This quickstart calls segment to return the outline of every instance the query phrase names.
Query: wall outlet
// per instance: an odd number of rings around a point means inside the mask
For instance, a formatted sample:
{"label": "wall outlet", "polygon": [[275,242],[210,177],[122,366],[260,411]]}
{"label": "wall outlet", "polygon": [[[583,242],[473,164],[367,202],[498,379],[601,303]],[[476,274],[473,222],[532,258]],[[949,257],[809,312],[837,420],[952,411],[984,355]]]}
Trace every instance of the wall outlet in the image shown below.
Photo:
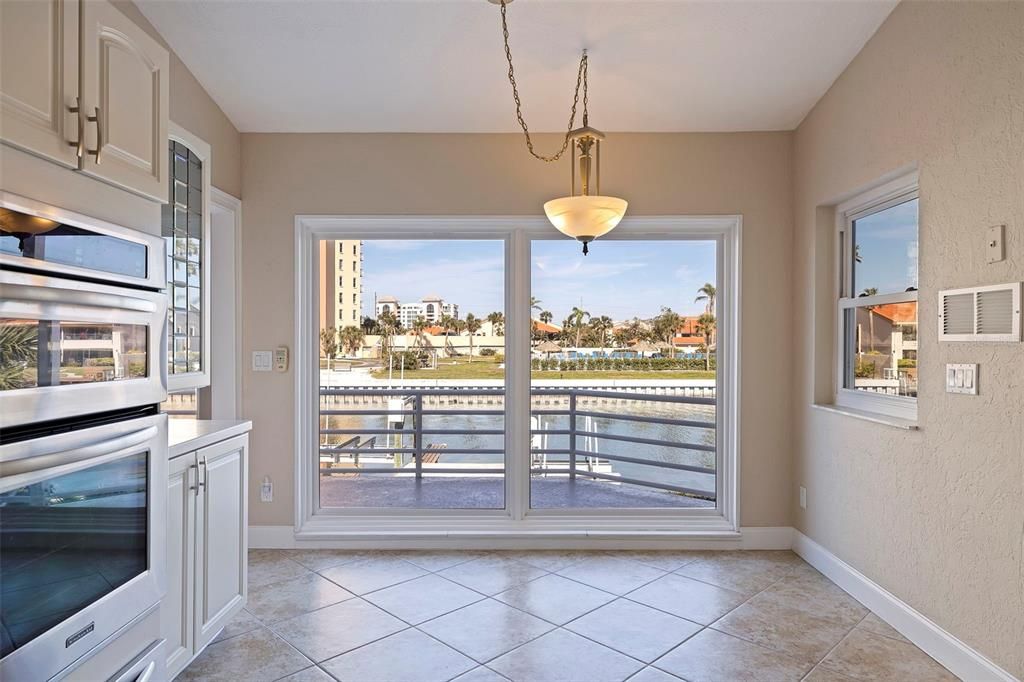
{"label": "wall outlet", "polygon": [[269,476],[265,476],[261,485],[260,494],[261,502],[272,502],[273,498],[273,485]]}
{"label": "wall outlet", "polygon": [[803,486],[799,486],[799,504],[802,509],[806,509],[807,505],[806,494],[806,488]]}
{"label": "wall outlet", "polygon": [[991,264],[1005,260],[1005,225],[996,225],[988,227],[986,234],[986,254],[987,262]]}

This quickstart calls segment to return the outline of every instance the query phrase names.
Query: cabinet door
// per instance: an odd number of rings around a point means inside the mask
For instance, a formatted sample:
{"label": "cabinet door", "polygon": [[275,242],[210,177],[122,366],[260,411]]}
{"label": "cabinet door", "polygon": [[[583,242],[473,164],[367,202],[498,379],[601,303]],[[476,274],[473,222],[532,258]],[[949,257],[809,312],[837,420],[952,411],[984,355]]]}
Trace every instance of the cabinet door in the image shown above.
{"label": "cabinet door", "polygon": [[168,186],[168,144],[169,55],[166,49],[105,0],[85,0],[82,4],[82,97],[86,113],[91,119],[86,127],[87,149],[83,167],[84,172],[161,202],[167,202]]}
{"label": "cabinet door", "polygon": [[167,507],[166,562],[167,593],[161,603],[161,635],[166,641],[165,652],[168,675],[172,677],[189,662],[192,657],[195,547],[195,515],[198,473],[195,452],[170,460]]}
{"label": "cabinet door", "polygon": [[247,593],[247,436],[239,436],[197,451],[201,491],[196,500],[197,517],[194,646],[197,651],[207,644],[244,605]]}
{"label": "cabinet door", "polygon": [[9,144],[76,169],[79,162],[76,143],[79,139],[78,118],[67,109],[75,106],[78,93],[78,0],[42,0],[37,2],[0,2],[0,139]]}

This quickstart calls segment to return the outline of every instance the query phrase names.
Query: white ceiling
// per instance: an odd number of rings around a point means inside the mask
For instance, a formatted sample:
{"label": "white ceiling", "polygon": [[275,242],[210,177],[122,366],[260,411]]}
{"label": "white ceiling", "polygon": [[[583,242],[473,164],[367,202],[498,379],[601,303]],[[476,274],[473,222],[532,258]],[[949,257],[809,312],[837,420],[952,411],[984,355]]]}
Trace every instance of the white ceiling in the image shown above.
{"label": "white ceiling", "polygon": [[[502,132],[518,130],[501,45],[499,8],[484,0],[137,0],[140,8],[240,130],[247,132]],[[732,1],[704,2],[673,0],[516,0],[508,9],[513,55],[528,125],[539,132],[565,130],[580,49],[589,48],[591,124],[608,131],[704,131],[793,130],[889,14],[897,0]]]}

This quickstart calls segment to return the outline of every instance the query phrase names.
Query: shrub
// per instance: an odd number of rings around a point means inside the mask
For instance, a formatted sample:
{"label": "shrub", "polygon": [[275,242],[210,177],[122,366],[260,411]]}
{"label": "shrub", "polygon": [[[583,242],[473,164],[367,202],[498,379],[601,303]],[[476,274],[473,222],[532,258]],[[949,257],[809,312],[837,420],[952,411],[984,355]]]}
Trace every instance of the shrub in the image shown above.
{"label": "shrub", "polygon": [[480,350],[479,355],[483,357],[490,357],[496,355],[496,350],[492,348],[484,348]]}
{"label": "shrub", "polygon": [[874,362],[866,361],[857,361],[855,364],[854,373],[856,378],[870,378],[874,376],[876,367]]}

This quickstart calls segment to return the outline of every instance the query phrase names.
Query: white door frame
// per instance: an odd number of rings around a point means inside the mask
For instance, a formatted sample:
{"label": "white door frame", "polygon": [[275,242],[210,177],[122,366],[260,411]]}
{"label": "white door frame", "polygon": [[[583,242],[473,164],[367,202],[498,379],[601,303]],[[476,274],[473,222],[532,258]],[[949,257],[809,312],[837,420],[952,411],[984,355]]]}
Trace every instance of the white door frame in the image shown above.
{"label": "white door frame", "polygon": [[[740,273],[741,215],[628,217],[602,241],[669,238],[711,240],[717,243],[718,331],[718,444],[717,507],[713,509],[609,509],[529,510],[529,470],[520,463],[529,459],[530,365],[529,360],[530,240],[559,237],[543,216],[295,216],[295,539],[303,541],[358,540],[364,541],[433,538],[578,538],[591,539],[685,537],[733,538],[739,534],[739,507]],[[317,253],[320,239],[431,239],[501,239],[505,242],[506,385],[506,509],[496,510],[383,509],[370,512],[357,509],[318,509],[318,479],[314,465],[319,444],[318,286]]]}

